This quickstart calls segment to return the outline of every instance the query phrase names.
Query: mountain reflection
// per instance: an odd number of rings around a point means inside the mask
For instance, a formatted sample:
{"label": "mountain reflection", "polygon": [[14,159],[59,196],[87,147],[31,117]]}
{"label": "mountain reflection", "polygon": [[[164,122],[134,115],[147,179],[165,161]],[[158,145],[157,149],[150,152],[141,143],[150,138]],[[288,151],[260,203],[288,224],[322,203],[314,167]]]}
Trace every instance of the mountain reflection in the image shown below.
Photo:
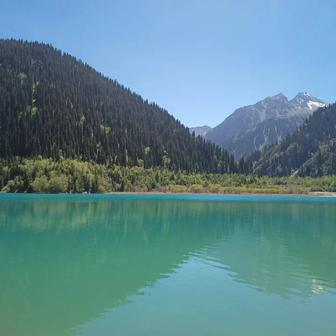
{"label": "mountain reflection", "polygon": [[126,304],[130,296],[140,294],[143,287],[151,287],[160,279],[176,272],[179,266],[195,255],[213,259],[230,269],[232,279],[246,284],[259,290],[284,296],[293,293],[304,297],[336,287],[336,272],[334,265],[336,250],[334,241],[336,210],[334,204],[278,204],[203,202],[148,200],[92,199],[87,197],[57,199],[37,199],[30,201],[1,201],[0,224],[0,310],[1,314],[0,335],[25,335],[25,326],[29,325],[36,335],[65,335],[75,327],[95,318],[111,308]]}

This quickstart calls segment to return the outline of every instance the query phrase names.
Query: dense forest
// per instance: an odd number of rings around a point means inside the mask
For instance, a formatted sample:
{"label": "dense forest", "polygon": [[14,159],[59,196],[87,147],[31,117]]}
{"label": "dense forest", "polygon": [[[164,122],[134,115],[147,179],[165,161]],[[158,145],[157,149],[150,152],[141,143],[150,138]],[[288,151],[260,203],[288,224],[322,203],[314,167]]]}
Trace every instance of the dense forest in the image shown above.
{"label": "dense forest", "polygon": [[320,108],[316,111],[291,135],[288,136],[277,144],[266,147],[263,151],[253,154],[250,159],[256,162],[254,169],[257,175],[280,176],[296,175],[305,176],[319,176],[336,174],[336,104],[332,104],[328,106]]}
{"label": "dense forest", "polygon": [[155,104],[144,100],[138,95],[114,81],[103,76],[88,65],[65,53],[45,44],[11,40],[0,40],[0,157],[8,159],[18,156],[23,157],[34,157],[38,155],[57,160],[62,157],[105,164],[113,164],[125,167],[140,166],[146,168],[161,167],[188,172],[241,173],[249,171],[252,166],[243,160],[235,162],[234,157],[219,147],[189,133],[188,129],[166,111]]}

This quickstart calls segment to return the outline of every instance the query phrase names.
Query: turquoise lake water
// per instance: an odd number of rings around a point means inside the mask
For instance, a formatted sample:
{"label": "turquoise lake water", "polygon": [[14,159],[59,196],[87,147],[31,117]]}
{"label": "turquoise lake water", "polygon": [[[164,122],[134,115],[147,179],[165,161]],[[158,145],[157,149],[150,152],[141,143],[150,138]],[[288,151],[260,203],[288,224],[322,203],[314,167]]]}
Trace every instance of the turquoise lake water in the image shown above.
{"label": "turquoise lake water", "polygon": [[269,196],[178,196],[144,195],[0,195],[0,335],[7,336],[101,336],[109,335],[124,336],[221,335],[236,336],[251,335],[336,336],[336,198]]}

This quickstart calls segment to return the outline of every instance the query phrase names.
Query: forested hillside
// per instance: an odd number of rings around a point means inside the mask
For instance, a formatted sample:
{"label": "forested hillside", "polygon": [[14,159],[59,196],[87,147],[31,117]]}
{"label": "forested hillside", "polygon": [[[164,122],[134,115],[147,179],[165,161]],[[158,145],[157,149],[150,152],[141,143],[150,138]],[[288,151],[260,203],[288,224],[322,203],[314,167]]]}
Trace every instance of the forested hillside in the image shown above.
{"label": "forested hillside", "polygon": [[216,173],[246,171],[250,168],[245,162],[235,163],[233,157],[219,147],[189,133],[188,129],[163,109],[147,101],[116,82],[103,76],[88,65],[48,45],[12,40],[0,40],[0,157],[9,159],[15,156],[28,157],[40,156],[55,159],[66,157],[87,161],[91,160],[100,163],[124,166],[160,167],[191,172],[212,172]]}
{"label": "forested hillside", "polygon": [[283,176],[295,174],[300,175],[319,176],[336,174],[336,103],[326,107],[320,108],[310,117],[305,121],[303,125],[296,130],[294,134],[287,136],[284,140],[277,144],[268,147],[264,150],[254,155],[251,159],[256,160],[255,167],[255,172],[260,175],[279,176]]}

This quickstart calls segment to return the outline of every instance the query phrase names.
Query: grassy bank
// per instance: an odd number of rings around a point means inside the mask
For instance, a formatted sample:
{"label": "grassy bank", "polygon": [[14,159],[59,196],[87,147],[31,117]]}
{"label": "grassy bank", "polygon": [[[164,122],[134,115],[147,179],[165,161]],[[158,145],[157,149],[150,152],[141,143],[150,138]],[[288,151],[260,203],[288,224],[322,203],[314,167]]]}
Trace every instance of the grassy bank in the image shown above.
{"label": "grassy bank", "polygon": [[16,158],[9,161],[0,160],[0,190],[4,192],[66,193],[81,193],[85,192],[94,193],[119,192],[158,192],[181,193],[223,193],[284,194],[307,194],[311,192],[336,192],[336,176],[327,176],[319,178],[301,177],[283,177],[279,178],[259,177],[250,175],[228,174],[207,174],[175,172],[159,168],[144,169],[143,167],[136,167],[128,168],[117,166],[100,165],[93,162],[84,162],[76,160],[66,159],[55,160],[38,158],[34,159]]}

